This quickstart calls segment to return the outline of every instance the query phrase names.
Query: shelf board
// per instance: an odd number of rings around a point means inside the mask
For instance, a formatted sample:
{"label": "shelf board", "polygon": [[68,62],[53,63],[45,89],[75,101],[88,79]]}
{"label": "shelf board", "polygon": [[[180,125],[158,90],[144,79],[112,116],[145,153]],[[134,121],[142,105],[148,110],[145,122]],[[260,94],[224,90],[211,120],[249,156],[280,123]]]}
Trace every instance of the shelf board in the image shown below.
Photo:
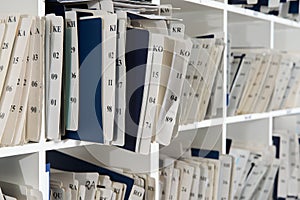
{"label": "shelf board", "polygon": [[183,0],[186,2],[192,3],[208,7],[212,8],[217,9],[223,10],[224,9],[224,5],[226,5],[222,2],[217,1],[213,0]]}
{"label": "shelf board", "polygon": [[276,16],[271,16],[271,17],[274,22],[275,23],[281,25],[283,27],[289,27],[296,28],[300,28],[300,23],[292,20],[283,18]]}
{"label": "shelf board", "polygon": [[275,111],[270,112],[273,118],[274,117],[279,117],[291,115],[300,114],[300,107],[297,108],[287,109]]}
{"label": "shelf board", "polygon": [[227,124],[242,122],[250,121],[254,120],[265,119],[269,117],[271,115],[268,113],[255,113],[253,114],[248,114],[233,116],[227,117],[225,121],[226,121],[226,125]]}
{"label": "shelf board", "polygon": [[2,147],[0,149],[0,158],[8,157],[12,156],[28,154],[35,153],[39,152],[41,149],[41,143],[27,143],[29,144],[20,145],[20,146]]}
{"label": "shelf board", "polygon": [[[283,18],[278,16],[267,14],[259,12],[244,8],[238,7],[234,5],[226,5],[227,9],[229,13],[240,14],[238,15],[245,16],[251,18],[256,18],[254,19],[260,20],[272,22],[279,24],[285,27],[300,28],[300,23],[292,20]],[[239,22],[245,22],[245,19],[238,19],[236,19],[241,21]]]}
{"label": "shelf board", "polygon": [[[225,4],[223,4],[227,6],[226,7],[229,13],[227,14],[238,14],[245,17],[257,19],[257,20],[272,21],[273,16],[259,12],[244,8],[239,7],[234,5]],[[245,19],[240,17],[236,18],[236,17],[233,19],[238,20],[240,21],[238,22],[243,22],[248,21],[250,20],[245,20]],[[230,21],[229,22],[230,24]]]}
{"label": "shelf board", "polygon": [[271,117],[278,117],[287,116],[291,115],[300,114],[300,108],[293,108],[291,109],[286,109],[273,111],[261,113],[257,113],[251,114],[240,115],[228,117],[226,119],[226,123],[229,124],[233,123],[244,122],[254,120],[265,119]]}
{"label": "shelf board", "polygon": [[[223,123],[230,124],[234,123],[245,122],[255,120],[266,119],[272,117],[282,117],[292,115],[300,114],[300,107],[296,108],[286,109],[261,113],[248,114],[229,117],[225,118],[226,119],[220,118],[210,119],[185,125],[179,125],[179,131],[184,131],[193,130],[197,129],[223,125]],[[82,146],[86,146],[95,144],[97,143],[81,141],[69,139],[58,141],[51,141],[36,143],[30,143],[18,146],[6,147],[0,147],[0,158],[28,154],[47,151],[64,149]],[[127,152],[130,153],[135,153],[131,152]]]}
{"label": "shelf board", "polygon": [[217,119],[212,119],[204,120],[200,122],[197,122],[185,125],[180,125],[179,127],[179,131],[186,131],[196,129],[204,128],[212,126],[222,125],[224,120],[221,118],[215,118]]}
{"label": "shelf board", "polygon": [[[220,11],[227,10],[229,15],[232,14],[237,14],[241,16],[237,18],[232,18],[233,22],[234,22],[238,21],[242,23],[246,21],[253,20],[253,18],[257,20],[260,20],[268,22],[273,22],[277,24],[281,25],[285,27],[300,28],[300,23],[292,20],[268,14],[263,13],[240,7],[233,5],[227,4],[219,1],[211,0],[171,0],[173,1],[167,0],[162,0],[162,3],[171,3],[174,7],[178,7],[181,8],[181,12],[197,12],[195,11],[201,12],[201,13],[211,9]],[[249,20],[245,19],[249,17]]]}
{"label": "shelf board", "polygon": [[35,153],[43,151],[56,150],[70,148],[74,147],[83,146],[94,144],[95,143],[90,142],[80,141],[68,139],[60,141],[54,141],[35,143],[28,143],[23,145],[6,147],[1,147],[0,150],[0,158],[8,157],[12,156],[28,154]]}
{"label": "shelf board", "polygon": [[63,139],[65,140],[57,141],[49,141],[44,143],[40,143],[42,144],[42,150],[46,151],[55,150],[71,148],[73,147],[84,146],[95,144],[97,143],[82,141],[70,139]]}

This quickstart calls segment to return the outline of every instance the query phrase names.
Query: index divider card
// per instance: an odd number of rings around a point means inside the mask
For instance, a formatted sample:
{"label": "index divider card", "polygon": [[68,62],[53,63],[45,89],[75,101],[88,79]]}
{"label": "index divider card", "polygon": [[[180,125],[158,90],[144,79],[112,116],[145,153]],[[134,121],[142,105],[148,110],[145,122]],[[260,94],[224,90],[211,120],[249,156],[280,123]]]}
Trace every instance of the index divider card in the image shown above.
{"label": "index divider card", "polygon": [[[16,93],[11,104],[11,107],[9,115],[4,131],[3,135],[1,139],[1,144],[5,146],[9,146],[9,145],[13,144],[14,135],[15,129],[17,125],[18,115],[23,109],[21,106],[21,101],[23,93],[23,90],[24,84],[27,85],[26,80],[25,74],[27,70],[27,66],[29,49],[29,45],[30,43],[29,42],[25,45],[25,49],[26,48],[24,57],[19,61],[22,63],[21,67],[21,71],[19,75],[17,84],[16,89]],[[30,30],[26,33],[30,35],[30,31]],[[22,28],[21,30],[20,28],[20,32],[23,32]],[[29,29],[30,27],[31,29],[31,23],[30,25]],[[29,41],[30,41],[30,36],[29,37]]]}
{"label": "index divider card", "polygon": [[46,129],[47,139],[58,140],[60,139],[61,129],[60,125],[61,107],[61,97],[62,85],[63,51],[64,23],[62,17],[58,16],[51,15],[46,19],[51,21],[50,31],[51,43],[50,41],[51,47],[50,51],[49,76],[49,87],[47,103],[47,125]]}
{"label": "index divider card", "polygon": [[223,53],[224,47],[224,46],[221,41],[224,39],[220,38],[217,38],[219,37],[215,36],[215,43],[212,50],[211,54],[210,54],[208,66],[207,76],[204,77],[205,85],[204,92],[202,96],[200,104],[200,108],[198,116],[198,120],[203,120],[207,111],[209,103],[209,100],[211,96],[214,81],[216,78],[217,71],[220,65]]}
{"label": "index divider card", "polygon": [[251,66],[253,62],[253,59],[255,59],[254,55],[250,54],[251,55],[248,54],[244,56],[242,62],[241,60],[240,66],[235,79],[234,80],[232,84],[232,89],[230,93],[229,105],[227,109],[228,116],[231,116],[235,114],[237,108],[239,103],[242,96],[242,93],[243,89],[247,86],[245,86],[247,82],[249,71],[251,70]]}
{"label": "index divider card", "polygon": [[171,185],[169,196],[169,199],[178,199],[178,190],[180,189],[179,186],[180,176],[181,172],[180,169],[178,169],[174,168],[174,170],[172,174]]}
{"label": "index divider card", "polygon": [[211,94],[207,110],[205,118],[213,118],[220,117],[222,112],[222,105],[223,87],[223,68],[224,64],[222,59],[221,58],[220,63],[218,63],[219,66],[216,73],[214,83],[211,92]]}
{"label": "index divider card", "polygon": [[187,199],[189,198],[192,184],[192,179],[194,172],[194,168],[191,166],[186,165],[185,163],[180,161],[176,161],[175,166],[175,168],[180,170],[181,177],[179,180],[178,196],[179,199]]}
{"label": "index divider card", "polygon": [[196,162],[192,160],[190,160],[186,159],[188,160],[184,160],[192,166],[194,167],[194,171],[192,184],[190,194],[190,199],[198,199],[199,182],[200,178],[200,168],[199,163]]}
{"label": "index divider card", "polygon": [[277,75],[273,93],[271,101],[268,109],[271,111],[272,110],[276,110],[280,109],[281,102],[287,87],[293,66],[293,61],[288,56],[283,54],[282,57],[281,61],[280,59],[280,64]]}
{"label": "index divider card", "polygon": [[263,82],[265,81],[267,74],[268,71],[270,67],[271,57],[272,59],[271,55],[267,54],[268,55],[265,55],[261,65],[254,82],[253,83],[251,90],[247,97],[247,101],[244,108],[243,107],[244,111],[241,112],[244,113],[251,113],[252,111],[252,107],[255,103],[255,102],[258,97],[258,95],[261,91],[263,86]]}
{"label": "index divider card", "polygon": [[[23,60],[26,61],[27,57],[24,57],[27,55],[26,51],[30,36],[29,32],[32,22],[31,18],[21,18],[20,26],[17,31],[15,44],[13,50],[12,54],[12,58],[9,62],[9,68],[7,76],[4,87],[6,88],[1,98],[0,105],[0,112],[3,117],[0,120],[0,136],[2,141],[5,131],[5,127],[9,124],[7,124],[11,111],[16,111],[16,105],[13,105],[17,90],[18,86],[18,82],[20,86],[20,79],[22,71],[25,73]],[[17,20],[17,17],[15,17],[14,20]],[[9,136],[12,133],[10,132]]]}
{"label": "index divider card", "polygon": [[262,54],[256,54],[256,56],[253,64],[253,68],[251,68],[251,70],[248,76],[249,76],[248,83],[245,88],[243,92],[242,99],[240,101],[239,106],[236,112],[238,113],[236,114],[242,114],[243,112],[241,111],[245,105],[249,95],[250,91],[252,88],[253,84],[255,84],[256,78],[260,68],[262,61],[264,57],[264,55]]}
{"label": "index divider card", "polygon": [[102,41],[103,53],[103,57],[102,62],[103,60],[102,71],[102,106],[103,104],[102,114],[103,126],[105,141],[106,144],[109,144],[113,139],[114,118],[115,112],[115,95],[116,73],[116,44],[117,22],[117,14],[108,14],[103,16],[104,21],[103,26],[104,32],[103,30],[104,36]]}
{"label": "index divider card", "polygon": [[261,91],[257,95],[258,97],[254,103],[251,110],[258,113],[263,112],[264,112],[267,110],[268,102],[270,101],[271,95],[275,85],[275,82],[277,75],[279,67],[279,63],[281,59],[281,56],[276,54],[272,54],[271,57],[270,66],[268,71],[266,75],[267,75],[265,80],[263,83]]}
{"label": "index divider card", "polygon": [[[195,60],[195,64],[194,68],[195,68],[193,76],[191,78],[191,85],[190,90],[189,90],[187,95],[188,95],[186,104],[185,108],[183,105],[182,107],[185,111],[185,112],[181,114],[183,119],[182,123],[184,124],[191,123],[195,121],[196,121],[196,111],[195,113],[193,109],[199,103],[201,94],[200,96],[199,92],[200,92],[199,86],[203,72],[204,68],[203,67],[202,68],[205,57],[203,51],[203,40],[201,39],[196,39],[199,43],[199,51],[197,54],[195,51],[197,59]],[[193,59],[189,61],[193,62]],[[192,53],[191,56],[193,55]]]}
{"label": "index divider card", "polygon": [[189,95],[193,98],[189,98],[189,100],[187,104],[186,118],[185,123],[192,123],[198,120],[198,115],[200,115],[198,111],[200,106],[203,93],[206,84],[205,79],[206,71],[208,66],[210,51],[215,41],[215,39],[210,38],[206,39],[198,39],[201,40],[200,46],[199,59],[194,77],[193,78],[192,86],[190,94]]}
{"label": "index divider card", "polygon": [[26,118],[28,101],[29,97],[30,85],[32,79],[33,65],[34,51],[35,43],[38,42],[34,36],[36,24],[37,22],[35,17],[31,17],[32,21],[32,25],[30,31],[30,38],[28,46],[28,51],[25,62],[25,72],[22,85],[22,96],[20,100],[19,109],[18,116],[17,114],[16,126],[15,126],[13,135],[14,135],[12,143],[14,144],[12,145],[19,145],[23,143],[25,137],[26,131],[24,128],[26,124]]}
{"label": "index divider card", "polygon": [[139,146],[139,152],[145,154],[149,154],[152,137],[156,130],[154,124],[154,120],[156,112],[156,104],[158,97],[160,77],[161,71],[161,67],[163,56],[163,49],[164,37],[163,35],[151,33],[152,47],[152,66],[149,85],[149,93],[147,99],[147,104],[145,113],[145,117],[143,126],[143,130],[141,139]]}
{"label": "index divider card", "polygon": [[298,77],[300,73],[300,62],[298,59],[295,63],[292,73],[291,79],[289,83],[288,90],[289,88],[288,94],[283,102],[283,106],[286,108],[290,108],[296,106],[296,108],[299,104],[297,101],[299,97],[299,89],[298,84],[299,86],[299,80],[295,77]]}
{"label": "index divider card", "polygon": [[28,102],[27,107],[26,126],[26,141],[31,141],[38,142],[40,138],[41,130],[43,106],[44,90],[45,85],[44,84],[44,59],[43,60],[44,55],[43,50],[45,35],[45,19],[37,17],[35,18],[36,22],[33,29],[32,36],[35,40],[32,54],[32,73],[31,82],[28,83],[30,88]]}
{"label": "index divider card", "polygon": [[167,87],[170,71],[172,64],[173,55],[174,49],[174,44],[175,44],[174,40],[170,37],[168,37],[166,36],[164,40],[164,47],[162,65],[161,72],[161,76],[159,85],[159,89],[157,102],[157,106],[154,124],[155,128],[155,142],[156,140],[157,142],[158,134],[162,134],[159,132],[158,133],[157,125],[159,116],[161,111],[164,98]]}
{"label": "index divider card", "polygon": [[79,76],[80,78],[79,69],[79,63],[78,40],[78,26],[77,15],[76,11],[66,11],[65,14],[65,58],[64,56],[66,78],[65,82],[66,92],[66,98],[65,102],[66,106],[66,130],[74,131],[78,130],[79,102],[80,101],[79,96]]}
{"label": "index divider card", "polygon": [[6,29],[4,37],[3,35],[3,40],[1,44],[0,67],[0,95],[2,99],[2,95],[5,85],[6,76],[10,65],[10,61],[12,54],[16,37],[17,33],[18,29],[19,31],[20,21],[20,15],[10,15],[5,18],[6,25]]}
{"label": "index divider card", "polygon": [[[0,43],[2,46],[5,35],[7,26],[6,23],[0,23]],[[0,48],[0,56],[1,54],[2,48]]]}
{"label": "index divider card", "polygon": [[158,120],[157,127],[157,134],[156,141],[163,145],[167,145],[170,143],[177,115],[181,93],[189,59],[191,54],[192,44],[191,39],[185,40],[175,39],[174,52],[171,70],[170,68],[170,73],[166,91]]}
{"label": "index divider card", "polygon": [[200,49],[200,41],[196,39],[193,38],[192,40],[193,46],[192,44],[192,49],[191,54],[188,65],[185,79],[182,92],[181,103],[181,108],[180,123],[183,124],[185,123],[186,119],[185,119],[187,114],[186,113],[187,111],[186,106],[187,108],[189,97],[190,99],[189,93],[194,92],[192,91],[192,84],[197,70],[196,67],[198,64],[199,55]]}
{"label": "index divider card", "polygon": [[125,60],[126,38],[127,16],[127,13],[124,11],[117,11],[116,13],[118,18],[117,37],[116,63],[116,86],[115,111],[114,132],[112,144],[115,145],[123,146],[125,142],[125,121],[126,99],[126,64]]}

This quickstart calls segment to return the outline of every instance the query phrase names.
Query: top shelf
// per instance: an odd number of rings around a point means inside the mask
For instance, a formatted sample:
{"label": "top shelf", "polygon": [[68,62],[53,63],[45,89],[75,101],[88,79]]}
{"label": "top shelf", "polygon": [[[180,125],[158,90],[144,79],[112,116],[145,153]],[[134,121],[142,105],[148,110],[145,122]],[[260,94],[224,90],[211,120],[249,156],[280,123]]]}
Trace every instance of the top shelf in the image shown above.
{"label": "top shelf", "polygon": [[[218,1],[210,0],[161,0],[161,3],[170,3],[175,7],[181,8],[181,12],[185,13],[186,12],[190,12],[203,11],[208,13],[215,12],[220,12],[221,15],[223,11],[228,11],[229,16],[229,20],[234,20],[234,22],[245,22],[245,17],[246,18],[263,21],[273,22],[282,25],[292,28],[300,28],[300,23],[287,19],[282,18],[277,16],[266,14],[248,9],[243,8]],[[230,17],[230,15],[236,16],[234,15],[236,14],[241,16],[239,17]]]}

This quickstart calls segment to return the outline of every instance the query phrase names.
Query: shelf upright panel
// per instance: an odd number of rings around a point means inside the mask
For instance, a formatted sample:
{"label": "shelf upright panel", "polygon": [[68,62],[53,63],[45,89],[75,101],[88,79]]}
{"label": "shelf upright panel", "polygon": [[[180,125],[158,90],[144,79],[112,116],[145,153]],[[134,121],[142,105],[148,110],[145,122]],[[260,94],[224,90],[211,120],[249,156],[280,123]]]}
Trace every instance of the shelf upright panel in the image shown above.
{"label": "shelf upright panel", "polygon": [[0,179],[1,181],[13,183],[23,185],[27,185],[32,187],[35,189],[39,189],[40,187],[39,182],[44,180],[40,180],[38,172],[39,172],[39,154],[37,153],[30,153],[28,154],[20,155],[7,157],[3,158],[0,158]]}
{"label": "shelf upright panel", "polygon": [[[287,51],[292,52],[299,52],[300,50],[300,42],[296,39],[299,37],[300,33],[300,23],[294,22],[290,20],[282,19],[277,19],[277,17],[275,21],[274,19],[274,49]],[[285,25],[284,22],[288,22]]]}
{"label": "shelf upright panel", "polygon": [[42,150],[41,149],[38,153],[38,169],[39,185],[39,189],[42,193],[43,195],[43,199],[47,199],[50,197],[47,197],[49,189],[47,186],[48,186],[47,181],[46,165],[46,151]]}
{"label": "shelf upright panel", "polygon": [[[150,176],[155,179],[155,185],[158,186],[159,185],[159,153],[159,144],[157,143],[152,143],[151,146],[150,163]],[[159,199],[159,192],[158,187],[156,188],[155,193],[155,199]]]}
{"label": "shelf upright panel", "polygon": [[268,133],[270,132],[270,117],[248,121],[239,122],[227,124],[227,138],[232,139],[232,142],[233,146],[240,146],[244,148],[248,148],[250,149],[255,147],[258,149],[262,149],[269,146],[270,144],[270,137]]}
{"label": "shelf upright panel", "polygon": [[229,5],[228,6],[228,32],[232,39],[231,43],[232,47],[237,48],[270,48],[271,46],[270,40],[271,28],[270,21],[269,17],[263,14],[248,10],[239,8]]}
{"label": "shelf upright panel", "polygon": [[292,133],[300,135],[300,114],[290,114],[292,115],[288,115],[274,116],[273,119],[274,124],[273,122],[272,130],[287,130]]}
{"label": "shelf upright panel", "polygon": [[[225,154],[226,154],[226,147],[227,130],[226,121],[223,119],[226,119],[227,115],[227,97],[228,93],[227,88],[227,73],[229,62],[229,57],[230,51],[231,41],[229,41],[228,32],[228,14],[227,5],[223,11],[223,25],[224,39],[225,45],[223,55],[223,95],[222,104],[223,109],[222,116],[223,120],[222,127],[222,153]],[[225,4],[227,4],[227,0],[224,1],[226,1]]]}
{"label": "shelf upright panel", "polygon": [[274,21],[271,21],[270,24],[270,49],[274,49],[274,28],[275,26]]}

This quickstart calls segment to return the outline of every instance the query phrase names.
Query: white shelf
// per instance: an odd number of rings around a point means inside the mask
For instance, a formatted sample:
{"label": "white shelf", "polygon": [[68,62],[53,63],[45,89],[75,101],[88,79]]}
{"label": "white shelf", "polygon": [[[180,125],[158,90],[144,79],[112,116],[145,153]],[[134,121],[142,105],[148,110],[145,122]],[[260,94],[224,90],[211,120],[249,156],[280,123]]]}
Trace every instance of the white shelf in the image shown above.
{"label": "white shelf", "polygon": [[300,23],[298,22],[287,19],[282,18],[280,17],[274,16],[270,16],[272,21],[276,23],[284,26],[296,28],[300,28]]}
{"label": "white shelf", "polygon": [[34,143],[30,143],[18,146],[2,147],[0,149],[0,158],[8,157],[12,156],[28,154],[35,153],[42,151],[56,150],[70,148],[74,147],[83,146],[94,144],[94,143],[68,139],[66,140],[59,141],[57,142],[53,141],[47,142]]}
{"label": "white shelf", "polygon": [[240,18],[234,19],[244,23],[245,17],[249,17],[255,20],[264,20],[264,21],[277,23],[288,27],[300,28],[300,23],[292,20],[282,18],[274,15],[266,14],[248,9],[243,8],[235,5],[232,5],[217,1],[211,0],[171,0],[173,1],[165,0],[160,1],[163,3],[171,3],[176,7],[180,7],[182,12],[190,11],[188,12],[200,11],[210,9],[216,9],[220,11],[224,10],[229,12],[229,14],[238,14],[244,17],[238,17]]}
{"label": "white shelf", "polygon": [[[232,5],[224,4],[224,5],[228,11],[228,12],[238,14],[242,16],[244,16],[256,19],[257,20],[273,21],[272,20],[273,16],[269,15],[259,12],[248,9],[243,8]],[[242,22],[244,19],[239,18],[236,20],[240,20]],[[274,16],[276,18],[280,18],[275,16]]]}
{"label": "white shelf", "polygon": [[227,125],[228,124],[242,122],[250,121],[255,120],[266,119],[271,117],[271,118],[275,117],[286,116],[291,115],[300,114],[300,108],[293,108],[291,109],[285,109],[281,110],[273,111],[262,113],[258,113],[241,115],[229,117],[227,117],[225,121]]}
{"label": "white shelf", "polygon": [[[180,11],[174,10],[175,16],[183,19],[186,26],[187,34],[191,36],[214,32],[223,32],[232,36],[233,44],[239,46],[253,46],[262,45],[263,47],[288,50],[300,50],[300,44],[295,43],[294,38],[300,34],[300,23],[288,19],[284,19],[279,17],[262,13],[232,5],[223,2],[211,0],[156,0],[154,1],[163,4],[173,4],[174,7],[182,9]],[[23,166],[15,170],[26,173],[28,166],[38,164],[39,172],[26,179],[31,185],[36,186],[36,183],[30,183],[40,180],[39,187],[45,195],[47,190],[45,179],[43,172],[45,173],[46,151],[55,150],[63,150],[66,152],[84,156],[83,151],[96,152],[100,156],[105,155],[106,161],[116,167],[124,165],[124,162],[135,167],[128,166],[128,169],[143,168],[142,165],[146,169],[151,164],[152,169],[157,168],[159,159],[159,145],[153,145],[153,154],[148,158],[116,147],[104,146],[99,147],[94,143],[67,139],[67,140],[25,144],[21,146],[7,147],[0,148],[0,156],[2,163],[19,158],[28,157],[29,160],[25,167]],[[225,149],[226,138],[232,138],[239,142],[256,142],[263,146],[271,145],[272,127],[273,123],[277,123],[282,125],[282,127],[290,126],[293,122],[285,123],[292,118],[300,114],[300,108],[287,109],[262,113],[247,114],[229,117],[216,118],[179,126],[179,131],[183,132],[191,130],[202,129],[199,131],[189,131],[198,135],[195,145],[199,145],[205,143],[206,145],[218,140],[217,149]],[[2,14],[15,11],[41,15],[42,17],[45,13],[45,7],[44,0],[23,0],[20,4],[18,0],[3,0],[1,9]],[[188,134],[182,133],[182,137],[189,141]],[[158,183],[158,173],[152,173]],[[226,61],[223,72],[227,70]],[[170,150],[175,151],[178,146],[176,146]],[[192,142],[192,140],[185,143]]]}
{"label": "white shelf", "polygon": [[64,139],[66,140],[58,141],[53,141],[45,142],[45,143],[41,145],[41,149],[45,151],[54,150],[65,149],[74,147],[85,146],[91,145],[97,143],[83,141],[68,139]]}
{"label": "white shelf", "polygon": [[40,151],[41,149],[41,144],[39,143],[29,143],[31,144],[26,144],[21,146],[5,147],[1,147],[0,150],[0,158],[8,157],[12,156],[28,154],[32,153],[36,153]]}
{"label": "white shelf", "polygon": [[271,112],[271,116],[274,117],[288,116],[291,115],[300,114],[300,108],[292,108],[290,109],[286,109],[282,110],[274,111]]}
{"label": "white shelf", "polygon": [[224,121],[223,118],[217,118],[215,119],[210,119],[199,122],[191,123],[192,124],[183,125],[179,126],[179,131],[184,131],[196,129],[204,128],[212,126],[222,125]]}
{"label": "white shelf", "polygon": [[253,113],[255,114],[251,114],[239,115],[226,118],[226,124],[237,123],[241,122],[245,122],[254,120],[265,119],[270,117],[270,113]]}
{"label": "white shelf", "polygon": [[221,2],[212,0],[184,0],[185,4],[186,2],[191,3],[197,4],[199,5],[209,7],[211,8],[223,10],[224,8],[224,6],[225,4]]}
{"label": "white shelf", "polygon": [[191,123],[192,124],[180,125],[179,127],[179,131],[186,131],[196,129],[204,128],[208,127],[221,125],[224,123],[228,124],[244,122],[256,120],[265,119],[275,117],[287,116],[291,115],[295,115],[299,114],[300,116],[300,108],[294,108],[290,109],[286,109],[261,113],[245,114],[244,115],[230,116],[224,119],[222,118],[210,119],[199,122]]}

